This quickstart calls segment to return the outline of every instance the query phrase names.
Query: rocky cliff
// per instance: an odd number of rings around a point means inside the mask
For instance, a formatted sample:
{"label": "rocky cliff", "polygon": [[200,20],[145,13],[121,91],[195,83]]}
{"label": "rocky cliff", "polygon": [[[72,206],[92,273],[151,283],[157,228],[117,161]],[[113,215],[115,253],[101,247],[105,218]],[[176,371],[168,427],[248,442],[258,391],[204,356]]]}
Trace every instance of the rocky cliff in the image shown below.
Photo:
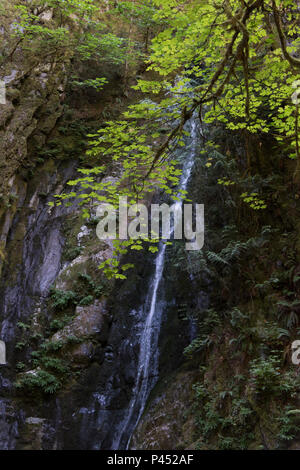
{"label": "rocky cliff", "polygon": [[[124,89],[124,66],[92,65],[94,70],[107,78],[108,84],[101,90],[73,91],[70,78],[73,56],[70,52],[50,61],[37,58],[10,37],[11,19],[7,13],[1,29],[0,77],[6,84],[7,103],[0,106],[0,257],[1,261],[0,306],[0,338],[7,344],[7,365],[0,367],[0,449],[111,449],[130,405],[135,388],[145,307],[155,268],[155,256],[142,252],[128,257],[136,266],[124,281],[107,280],[97,266],[112,255],[112,246],[96,238],[96,216],[84,219],[77,203],[49,208],[53,195],[68,191],[67,182],[76,176],[86,148],[87,135],[105,124],[104,120],[118,118],[122,109],[138,98],[138,94]],[[210,152],[203,152],[201,133],[194,137],[197,152],[195,166],[189,187],[189,198],[205,204],[207,221],[205,249],[198,253],[186,253],[178,242],[166,249],[166,260],[158,297],[163,316],[158,336],[158,367],[151,379],[155,384],[130,444],[132,449],[250,449],[299,448],[298,418],[299,414],[299,372],[290,359],[290,343],[297,335],[299,304],[299,194],[291,199],[288,176],[291,170],[272,140],[250,140],[251,159],[260,171],[244,183],[249,193],[255,187],[263,188],[269,199],[270,210],[265,217],[244,207],[233,187],[215,182],[234,173],[238,182],[240,177],[231,156],[246,155],[245,145],[236,134],[221,127],[207,129],[208,137],[219,144],[215,169],[209,173]],[[265,171],[271,146],[274,178],[269,179]],[[81,76],[85,78],[91,63],[79,63]],[[53,20],[51,11],[40,19],[44,22]],[[112,167],[106,178],[116,177],[117,170]]]}

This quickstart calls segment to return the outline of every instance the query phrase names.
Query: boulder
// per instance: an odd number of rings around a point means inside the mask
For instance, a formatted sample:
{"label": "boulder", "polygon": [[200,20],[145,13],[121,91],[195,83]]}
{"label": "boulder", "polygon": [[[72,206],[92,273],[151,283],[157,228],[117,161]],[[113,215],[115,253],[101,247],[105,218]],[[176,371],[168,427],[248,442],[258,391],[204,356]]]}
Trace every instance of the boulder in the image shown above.
{"label": "boulder", "polygon": [[85,338],[101,334],[104,340],[107,334],[108,320],[104,302],[97,300],[92,305],[83,307],[77,306],[76,311],[76,316],[71,323],[67,325],[61,330],[55,333],[52,338],[52,341],[67,341],[69,337]]}

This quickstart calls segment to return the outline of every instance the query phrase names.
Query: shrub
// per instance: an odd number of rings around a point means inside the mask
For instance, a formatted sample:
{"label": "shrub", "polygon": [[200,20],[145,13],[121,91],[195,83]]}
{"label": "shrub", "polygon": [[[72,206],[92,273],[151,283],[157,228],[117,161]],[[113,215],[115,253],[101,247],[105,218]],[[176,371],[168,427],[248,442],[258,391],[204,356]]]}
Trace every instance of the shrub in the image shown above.
{"label": "shrub", "polygon": [[51,299],[53,308],[58,310],[62,310],[75,303],[76,303],[77,296],[75,292],[71,291],[63,291],[56,289],[52,289],[51,294]]}
{"label": "shrub", "polygon": [[68,261],[72,261],[76,258],[81,255],[82,251],[82,247],[77,246],[75,247],[69,248],[64,251],[64,258]]}
{"label": "shrub", "polygon": [[277,420],[279,423],[279,432],[277,438],[282,441],[289,441],[295,438],[299,430],[299,423],[298,419],[300,414],[300,409],[293,409],[289,406],[284,408],[284,409],[281,415]]}
{"label": "shrub", "polygon": [[94,298],[92,295],[89,295],[85,297],[79,302],[80,307],[81,306],[85,306],[89,305],[93,302]]}
{"label": "shrub", "polygon": [[53,351],[58,351],[64,346],[64,342],[62,341],[47,341],[41,345],[41,349],[44,351],[50,351],[55,352]]}
{"label": "shrub", "polygon": [[48,372],[44,370],[39,370],[35,373],[28,373],[22,377],[16,385],[16,388],[26,390],[31,392],[38,388],[42,390],[45,394],[52,394],[59,390],[61,383],[55,376]]}
{"label": "shrub", "polygon": [[46,357],[42,357],[38,362],[46,369],[49,369],[62,374],[66,374],[69,370],[69,369],[66,363],[62,360],[58,358],[45,356]]}
{"label": "shrub", "polygon": [[250,380],[255,389],[259,393],[269,393],[277,395],[282,395],[283,393],[289,396],[295,396],[299,383],[299,378],[295,376],[294,371],[282,371],[279,366],[280,362],[276,356],[272,356],[262,359],[256,359],[251,362],[250,367]]}
{"label": "shrub", "polygon": [[73,317],[71,316],[66,315],[61,318],[57,318],[51,321],[50,325],[50,329],[53,331],[57,331],[62,329],[71,321]]}

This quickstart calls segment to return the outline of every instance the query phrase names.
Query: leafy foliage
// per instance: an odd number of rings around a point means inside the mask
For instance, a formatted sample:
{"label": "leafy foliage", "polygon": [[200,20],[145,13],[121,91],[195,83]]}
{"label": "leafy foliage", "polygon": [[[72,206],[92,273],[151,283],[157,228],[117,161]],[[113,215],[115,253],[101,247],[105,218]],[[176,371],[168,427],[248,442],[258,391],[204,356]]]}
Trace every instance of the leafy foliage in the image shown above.
{"label": "leafy foliage", "polygon": [[37,390],[37,389],[41,389],[44,393],[48,394],[52,394],[58,391],[61,386],[61,384],[57,378],[52,374],[44,370],[39,370],[34,373],[28,373],[23,375],[21,379],[17,382],[16,387],[18,389],[24,389],[30,391],[28,392],[33,392]]}
{"label": "leafy foliage", "polygon": [[[221,124],[231,130],[239,132],[247,144],[251,134],[272,136],[284,145],[283,151],[300,162],[298,138],[298,100],[292,99],[300,65],[295,53],[299,44],[297,37],[299,26],[293,21],[294,5],[288,0],[280,2],[256,0],[242,4],[237,0],[210,0],[206,2],[195,0],[185,3],[178,0],[172,2],[155,0],[143,9],[140,3],[123,2],[116,7],[126,16],[140,18],[142,23],[161,22],[163,28],[153,39],[148,59],[148,71],[155,72],[157,79],[139,79],[135,89],[144,93],[146,98],[128,108],[120,120],[107,122],[106,126],[90,136],[90,148],[87,155],[102,163],[81,171],[82,177],[70,183],[76,190],[57,198],[62,200],[78,196],[82,205],[107,202],[117,207],[119,195],[127,196],[130,203],[147,199],[147,195],[153,192],[153,184],[177,200],[176,187],[180,173],[174,154],[175,149],[185,145],[185,123],[196,113],[208,124]],[[118,256],[131,246],[120,242],[115,245],[114,264],[102,266],[110,276],[125,276],[119,269]],[[266,200],[258,193],[253,191],[249,193],[241,192],[241,198],[255,210],[267,208]],[[113,181],[99,178],[108,168],[112,161],[118,170],[118,177]],[[219,179],[219,183],[228,188],[236,183],[229,177]],[[247,152],[246,172],[251,173],[251,157]],[[208,168],[213,167],[213,158],[206,163]],[[299,173],[297,163],[295,179]]]}
{"label": "leafy foliage", "polygon": [[[243,384],[243,379],[241,376],[239,382],[230,390],[210,390],[207,383],[202,384],[198,383],[193,386],[195,397],[194,410],[197,429],[197,436],[198,441],[197,446],[198,449],[207,449],[209,438],[214,435],[217,435],[217,443],[218,449],[227,450],[225,449],[246,450],[253,437],[252,428],[255,417],[255,413],[247,399],[241,396],[241,392]],[[230,411],[227,411],[230,403]]]}
{"label": "leafy foliage", "polygon": [[270,393],[279,395],[285,393],[291,395],[296,393],[298,384],[298,381],[293,373],[283,373],[280,367],[280,360],[275,355],[271,355],[267,358],[261,359],[255,359],[251,362],[250,369],[250,373],[251,381],[257,393]]}

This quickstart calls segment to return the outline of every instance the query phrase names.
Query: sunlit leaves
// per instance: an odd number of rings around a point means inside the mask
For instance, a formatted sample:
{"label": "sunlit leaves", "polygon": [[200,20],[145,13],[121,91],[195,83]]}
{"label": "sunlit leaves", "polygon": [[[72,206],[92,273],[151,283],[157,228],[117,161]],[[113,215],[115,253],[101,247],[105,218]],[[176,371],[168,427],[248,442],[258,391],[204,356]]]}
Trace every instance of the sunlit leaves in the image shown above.
{"label": "sunlit leaves", "polygon": [[241,197],[241,199],[253,209],[255,210],[259,210],[266,209],[267,207],[267,205],[264,199],[260,198],[258,193],[254,192],[250,193],[242,193],[240,197]]}
{"label": "sunlit leaves", "polygon": [[[90,137],[90,145],[87,155],[94,159],[97,170],[85,170],[83,177],[71,183],[79,187],[82,195],[80,199],[89,203],[105,201],[117,206],[120,195],[127,196],[130,203],[147,200],[155,190],[160,189],[175,200],[179,199],[176,189],[180,175],[177,162],[173,160],[174,151],[185,147],[183,124],[195,110],[199,111],[205,123],[223,125],[230,130],[242,134],[268,134],[284,144],[284,151],[292,158],[297,156],[296,150],[298,141],[296,120],[299,106],[292,97],[295,92],[293,85],[300,77],[285,57],[272,23],[271,2],[265,1],[263,10],[259,5],[247,10],[252,3],[238,0],[191,0],[187,2],[176,0],[154,0],[143,5],[139,2],[117,2],[116,8],[130,23],[134,19],[140,25],[160,24],[164,25],[149,46],[148,69],[147,79],[138,79],[134,89],[145,94],[145,98],[130,106],[119,120],[107,122],[105,126]],[[299,41],[296,37],[299,28],[293,18],[294,3],[289,0],[283,0],[276,3],[284,24],[284,30],[288,40],[288,52],[293,53],[299,49]],[[113,262],[107,261],[101,266],[108,273],[122,275],[118,259],[129,250],[140,251],[143,246],[142,242],[127,245],[120,241],[114,246],[115,252]],[[241,201],[255,210],[266,209],[265,199],[257,193],[242,193]],[[218,184],[236,191],[235,181],[229,176],[218,179]],[[101,178],[103,172],[108,175],[113,164],[117,176],[113,179]],[[214,164],[210,158],[205,165],[208,169]],[[149,251],[155,253],[157,246],[150,246]]]}

